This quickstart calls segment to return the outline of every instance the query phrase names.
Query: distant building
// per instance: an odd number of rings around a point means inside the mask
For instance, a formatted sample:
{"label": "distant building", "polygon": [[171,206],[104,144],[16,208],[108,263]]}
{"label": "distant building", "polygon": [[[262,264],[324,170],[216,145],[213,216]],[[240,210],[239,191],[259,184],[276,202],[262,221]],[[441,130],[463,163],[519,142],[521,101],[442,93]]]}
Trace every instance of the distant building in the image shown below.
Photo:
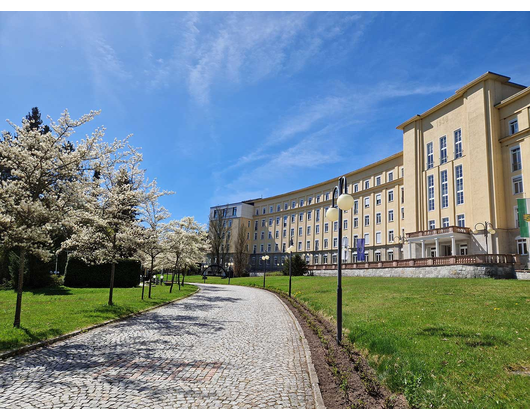
{"label": "distant building", "polygon": [[[357,239],[364,238],[367,261],[381,261],[464,255],[488,254],[519,254],[523,262],[528,260],[529,238],[520,238],[516,199],[526,198],[525,186],[530,186],[530,88],[510,82],[508,77],[488,72],[456,91],[454,95],[439,104],[401,124],[398,128],[403,131],[403,151],[387,158],[346,174],[348,193],[354,197],[354,207],[343,214],[343,261],[349,263],[357,261]],[[248,246],[252,269],[261,270],[261,255],[269,254],[268,269],[282,265],[291,238],[296,249],[312,265],[337,263],[337,224],[326,220],[325,213],[331,202],[331,194],[337,182],[335,178],[324,182],[280,195],[212,208],[210,212],[228,210],[233,226],[246,226],[248,230]],[[483,226],[485,222],[490,223],[496,233],[487,235],[487,250]]]}

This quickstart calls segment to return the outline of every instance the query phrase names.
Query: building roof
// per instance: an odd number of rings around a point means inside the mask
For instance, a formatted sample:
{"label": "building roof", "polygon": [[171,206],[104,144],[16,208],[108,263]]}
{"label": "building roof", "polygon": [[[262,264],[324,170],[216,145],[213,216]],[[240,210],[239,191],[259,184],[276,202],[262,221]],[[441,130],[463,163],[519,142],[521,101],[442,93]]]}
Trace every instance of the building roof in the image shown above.
{"label": "building roof", "polygon": [[497,108],[501,108],[513,102],[523,96],[527,94],[530,94],[530,87],[528,87],[522,90],[503,100],[494,106]]}
{"label": "building roof", "polygon": [[510,77],[499,74],[492,72],[488,72],[470,82],[457,90],[456,90],[455,94],[421,114],[417,114],[417,115],[404,122],[395,128],[402,130],[406,126],[411,123],[415,121],[423,118],[431,114],[455,100],[463,96],[465,92],[475,85],[488,79],[498,80],[502,83],[521,88],[522,89],[526,88],[526,86],[514,83],[509,81]]}

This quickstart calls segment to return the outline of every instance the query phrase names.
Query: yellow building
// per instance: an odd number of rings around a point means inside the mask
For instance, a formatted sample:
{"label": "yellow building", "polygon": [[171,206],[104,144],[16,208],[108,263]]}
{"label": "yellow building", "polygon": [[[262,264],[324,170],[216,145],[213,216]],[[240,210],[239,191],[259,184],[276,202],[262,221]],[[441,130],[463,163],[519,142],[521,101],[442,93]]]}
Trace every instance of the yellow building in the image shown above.
{"label": "yellow building", "polygon": [[[447,100],[397,126],[403,133],[403,151],[387,158],[346,174],[348,193],[354,197],[354,208],[343,213],[343,262],[356,263],[356,238],[365,238],[367,261],[381,261],[481,254],[519,254],[525,259],[528,253],[528,239],[519,237],[518,221],[516,209],[518,198],[526,198],[525,186],[530,185],[530,173],[527,162],[530,155],[530,89],[511,82],[508,77],[488,72],[458,90]],[[331,194],[337,182],[336,178],[281,195],[230,205],[246,207],[243,224],[249,227],[250,266],[260,271],[261,256],[268,254],[271,268],[281,265],[290,240],[311,265],[332,264],[337,263],[337,223],[325,220],[325,212],[331,204]],[[215,206],[210,212],[227,207]]]}

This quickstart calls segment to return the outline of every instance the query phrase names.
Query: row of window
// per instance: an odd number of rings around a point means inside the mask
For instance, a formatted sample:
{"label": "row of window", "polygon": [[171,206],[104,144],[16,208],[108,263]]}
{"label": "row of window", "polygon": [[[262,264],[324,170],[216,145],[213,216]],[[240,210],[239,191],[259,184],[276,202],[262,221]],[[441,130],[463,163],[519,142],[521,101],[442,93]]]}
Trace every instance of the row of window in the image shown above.
{"label": "row of window", "polygon": [[[353,184],[353,193],[359,192],[359,186],[360,184],[364,185],[364,190],[370,189],[370,180],[366,180],[361,183],[357,183]],[[394,171],[387,172],[387,182],[392,182],[394,179]],[[378,186],[382,184],[382,176],[375,176],[375,186]],[[329,201],[331,198],[331,193],[327,193],[323,194],[324,201]],[[299,207],[303,207],[306,202],[304,198],[299,199]],[[291,203],[291,210],[297,207],[297,201],[293,200]],[[321,195],[317,195],[315,198],[315,203],[320,203],[321,199]],[[309,197],[307,200],[307,206],[311,205],[313,202],[313,198]],[[274,205],[271,205],[268,207],[269,213],[274,213]],[[284,211],[289,210],[289,203],[285,202],[284,205]],[[276,208],[276,212],[281,212],[281,205],[277,203]],[[262,214],[267,214],[267,207],[263,207],[261,210]],[[256,208],[255,214],[258,215],[260,214],[260,209]],[[402,169],[402,177],[403,175],[403,167]]]}
{"label": "row of window", "polygon": [[[464,194],[463,171],[462,165],[455,166],[455,200],[457,205],[464,204]],[[440,171],[441,208],[443,209],[449,207],[448,192],[448,175],[447,170]],[[432,211],[435,210],[435,192],[434,175],[427,175],[427,197],[428,211]]]}
{"label": "row of window", "polygon": [[[462,141],[462,136],[461,129],[457,129],[459,130],[454,131],[454,159],[457,159],[463,156]],[[446,164],[448,159],[447,148],[447,140],[446,136],[442,136],[439,140],[440,154],[440,164]],[[427,153],[427,157],[426,162],[427,169],[434,168],[434,149],[433,142],[429,142],[426,149]]]}

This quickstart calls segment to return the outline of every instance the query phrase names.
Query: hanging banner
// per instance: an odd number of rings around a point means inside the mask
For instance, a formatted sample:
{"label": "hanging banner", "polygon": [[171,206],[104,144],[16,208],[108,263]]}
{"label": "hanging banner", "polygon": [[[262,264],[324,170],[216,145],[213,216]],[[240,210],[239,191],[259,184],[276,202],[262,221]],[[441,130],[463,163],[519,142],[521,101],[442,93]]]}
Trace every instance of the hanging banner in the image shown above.
{"label": "hanging banner", "polygon": [[365,239],[363,238],[357,240],[357,261],[362,262],[366,261],[365,260]]}
{"label": "hanging banner", "polygon": [[520,230],[520,236],[523,238],[530,238],[530,199],[517,199],[518,207],[518,215]]}

